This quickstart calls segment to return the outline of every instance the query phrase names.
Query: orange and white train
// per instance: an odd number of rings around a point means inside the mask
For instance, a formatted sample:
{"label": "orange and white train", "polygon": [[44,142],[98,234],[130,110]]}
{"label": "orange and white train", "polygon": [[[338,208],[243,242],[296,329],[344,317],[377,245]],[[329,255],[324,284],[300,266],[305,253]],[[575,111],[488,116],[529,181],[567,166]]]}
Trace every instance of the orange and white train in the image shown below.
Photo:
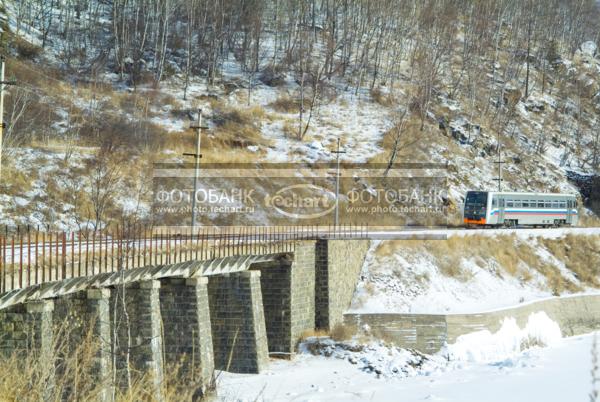
{"label": "orange and white train", "polygon": [[463,214],[464,224],[479,226],[506,226],[510,227],[523,226],[546,227],[575,226],[578,221],[577,196],[570,194],[557,194],[514,192],[468,191],[465,197]]}

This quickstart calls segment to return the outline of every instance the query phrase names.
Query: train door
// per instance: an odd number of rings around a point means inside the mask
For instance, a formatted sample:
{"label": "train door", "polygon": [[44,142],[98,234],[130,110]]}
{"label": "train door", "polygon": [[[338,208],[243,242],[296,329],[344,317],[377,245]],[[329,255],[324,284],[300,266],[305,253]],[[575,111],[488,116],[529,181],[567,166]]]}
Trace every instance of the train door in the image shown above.
{"label": "train door", "polygon": [[570,200],[567,200],[566,203],[567,208],[566,217],[566,224],[568,225],[572,225],[573,223],[573,215],[572,211],[573,209],[574,201]]}
{"label": "train door", "polygon": [[505,209],[505,201],[504,196],[500,195],[497,195],[498,199],[498,218],[497,222],[499,225],[503,225],[504,223]]}

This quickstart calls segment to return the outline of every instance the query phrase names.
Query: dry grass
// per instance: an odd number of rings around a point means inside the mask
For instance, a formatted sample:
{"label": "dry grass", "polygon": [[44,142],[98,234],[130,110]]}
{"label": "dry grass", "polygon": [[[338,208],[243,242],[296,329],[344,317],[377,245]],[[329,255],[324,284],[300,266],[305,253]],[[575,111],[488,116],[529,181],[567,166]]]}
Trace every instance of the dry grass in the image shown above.
{"label": "dry grass", "polygon": [[[532,281],[536,272],[545,278],[548,288],[555,294],[580,291],[581,287],[563,276],[559,268],[541,257],[536,250],[539,246],[518,238],[513,234],[497,236],[451,236],[446,241],[434,240],[405,240],[382,242],[376,251],[376,255],[380,258],[392,255],[400,248],[411,249],[416,253],[429,254],[434,258],[438,268],[443,275],[467,282],[472,278],[472,274],[464,269],[462,264],[464,259],[473,259],[483,270],[490,266],[490,261],[494,261],[501,270],[493,269],[494,273],[500,277],[507,275],[525,282]],[[585,286],[600,287],[600,236],[579,236],[569,235],[562,239],[546,239],[540,238],[541,246],[545,247],[556,259],[563,262]]]}
{"label": "dry grass", "polygon": [[588,215],[584,213],[580,210],[579,213],[578,226],[583,227],[600,227],[600,219],[596,216],[592,215]]}
{"label": "dry grass", "polygon": [[299,339],[299,343],[306,341],[308,338],[319,337],[325,337],[329,336],[329,332],[323,329],[311,329],[303,332],[302,333]]}
{"label": "dry grass", "polygon": [[429,148],[431,144],[441,139],[434,138],[434,134],[428,125],[422,132],[419,129],[420,122],[413,116],[407,116],[405,121],[402,126],[396,125],[385,133],[379,145],[384,151],[369,159],[369,163],[388,163],[391,154],[393,149],[397,133],[400,133],[399,152],[396,158],[396,163],[413,162],[430,162]]}
{"label": "dry grass", "polygon": [[213,121],[217,124],[213,134],[208,140],[208,145],[211,150],[237,150],[260,144],[265,145],[269,143],[261,134],[261,122],[270,118],[270,117],[261,106],[255,106],[244,109],[221,106],[215,109]]}
{"label": "dry grass", "polygon": [[286,137],[289,138],[297,138],[298,136],[299,125],[297,121],[289,119],[285,119],[282,130]]}
{"label": "dry grass", "polygon": [[542,241],[544,245],[555,257],[564,262],[566,267],[573,272],[580,281],[589,286],[596,287],[600,287],[600,236],[595,236],[575,235],[569,234],[563,239],[546,239]]}
{"label": "dry grass", "polygon": [[[51,349],[43,354],[36,350],[30,350],[25,353],[16,353],[9,356],[0,356],[0,400],[29,402],[44,400],[54,401],[67,400],[78,400],[85,401],[100,400],[102,394],[112,395],[111,377],[103,381],[92,375],[97,371],[97,356],[102,340],[93,337],[91,331],[75,337],[73,330],[74,326],[80,328],[80,322],[71,320],[66,321],[57,327],[57,335]],[[164,380],[158,390],[155,386],[153,376],[148,372],[134,372],[132,377],[133,381],[130,389],[114,388],[115,401],[123,402],[165,400],[172,401],[198,400],[199,388],[182,370],[180,365],[170,365],[164,368]],[[53,381],[51,373],[55,373]]]}
{"label": "dry grass", "polygon": [[336,323],[332,329],[330,335],[333,340],[338,341],[342,341],[351,339],[355,335],[355,331],[353,328],[342,323]]}
{"label": "dry grass", "polygon": [[[293,98],[288,95],[284,95],[279,97],[268,105],[270,107],[274,110],[278,112],[285,113],[298,113],[301,103],[299,98]],[[310,101],[307,96],[304,100],[304,107],[307,111],[310,107]]]}
{"label": "dry grass", "polygon": [[356,333],[356,328],[346,325],[342,323],[337,323],[330,331],[322,329],[313,329],[304,331],[300,336],[299,343],[306,341],[308,338],[321,337],[329,337],[336,341],[343,341],[351,339]]}
{"label": "dry grass", "polygon": [[371,97],[373,101],[383,106],[389,107],[394,105],[396,103],[394,97],[389,93],[384,93],[380,88],[376,87],[370,91]]}
{"label": "dry grass", "polygon": [[31,189],[32,183],[36,175],[32,172],[25,172],[20,169],[16,168],[9,158],[3,158],[0,183],[0,193],[12,196],[21,196]]}

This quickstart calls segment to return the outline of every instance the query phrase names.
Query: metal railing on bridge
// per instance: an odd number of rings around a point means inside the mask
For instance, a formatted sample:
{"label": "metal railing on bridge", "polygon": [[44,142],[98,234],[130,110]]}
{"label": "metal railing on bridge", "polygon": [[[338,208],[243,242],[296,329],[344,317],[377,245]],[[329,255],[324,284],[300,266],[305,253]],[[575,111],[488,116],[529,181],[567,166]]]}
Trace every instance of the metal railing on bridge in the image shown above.
{"label": "metal railing on bridge", "polygon": [[198,228],[193,231],[189,228],[150,227],[142,225],[122,225],[100,230],[71,232],[41,231],[28,228],[0,233],[0,293],[35,285],[70,278],[87,276],[153,265],[165,265],[194,260],[209,260],[231,256],[293,252],[295,243],[300,240],[333,239],[355,239],[368,238],[368,226],[294,226]]}

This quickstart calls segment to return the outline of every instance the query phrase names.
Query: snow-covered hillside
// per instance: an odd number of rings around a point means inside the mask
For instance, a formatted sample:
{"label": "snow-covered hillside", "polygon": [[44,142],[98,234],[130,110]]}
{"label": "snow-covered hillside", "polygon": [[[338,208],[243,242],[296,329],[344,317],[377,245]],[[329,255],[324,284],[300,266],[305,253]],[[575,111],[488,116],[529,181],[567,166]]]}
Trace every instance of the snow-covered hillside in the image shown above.
{"label": "snow-covered hillside", "polygon": [[[454,15],[440,9],[373,8],[378,24],[369,22],[375,17],[355,2],[333,12],[327,2],[316,2],[313,10],[294,10],[267,0],[253,10],[219,3],[214,8],[188,9],[185,2],[175,1],[144,14],[142,2],[46,2],[2,0],[4,40],[9,52],[8,74],[22,83],[21,87],[8,88],[9,129],[5,135],[7,171],[36,171],[36,166],[17,160],[22,153],[44,153],[47,159],[61,159],[61,147],[83,147],[95,154],[107,148],[112,152],[135,155],[145,168],[154,161],[185,161],[181,154],[193,148],[193,134],[188,128],[196,118],[196,109],[201,107],[209,128],[203,147],[204,162],[331,161],[338,137],[345,152],[341,160],[356,162],[387,162],[397,146],[397,162],[447,162],[449,204],[459,205],[466,189],[491,189],[496,187],[498,139],[504,162],[504,188],[523,190],[577,192],[577,188],[567,180],[567,172],[594,174],[600,162],[597,112],[600,98],[600,60],[592,37],[593,11],[574,10],[584,23],[545,48],[541,39],[544,25],[535,25],[536,35],[529,57],[522,54],[523,27],[516,13],[503,14],[503,8],[479,9],[468,3]],[[52,189],[40,181],[36,191],[14,194],[18,186],[7,175],[1,184],[3,193],[19,199],[2,206],[0,221],[7,224],[38,224],[38,208],[48,210],[45,223],[67,228],[74,222],[49,203]],[[115,197],[104,220],[109,221],[123,213],[122,200],[130,198],[126,192]],[[75,163],[63,165],[62,170],[83,173]],[[82,209],[75,220],[90,220],[89,213]],[[213,12],[227,19],[227,25],[220,25]],[[443,18],[455,18],[455,23],[437,25]],[[148,211],[149,191],[141,202]],[[555,24],[567,24],[558,13]],[[419,17],[438,14],[433,20]],[[258,19],[263,25],[248,24]]]}
{"label": "snow-covered hillside", "polygon": [[450,236],[448,240],[404,241],[374,241],[365,261],[351,310],[358,312],[387,313],[471,313],[507,307],[554,296],[600,292],[600,273],[597,268],[600,261],[600,235],[570,234],[556,237],[552,230],[548,230],[550,238],[544,236],[544,231],[530,231],[526,234],[517,234]]}

